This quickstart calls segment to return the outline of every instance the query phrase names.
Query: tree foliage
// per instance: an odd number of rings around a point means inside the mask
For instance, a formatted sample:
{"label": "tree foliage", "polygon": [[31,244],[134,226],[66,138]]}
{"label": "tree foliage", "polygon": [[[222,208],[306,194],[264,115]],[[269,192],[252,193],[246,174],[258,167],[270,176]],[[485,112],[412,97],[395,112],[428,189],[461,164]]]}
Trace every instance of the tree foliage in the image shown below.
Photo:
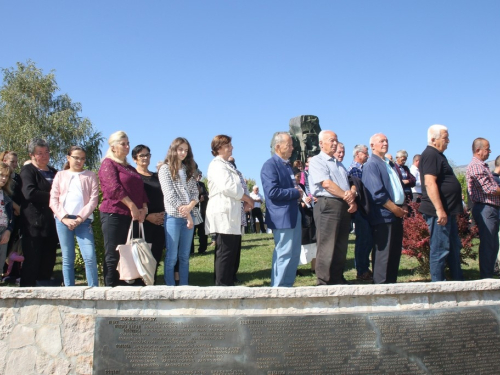
{"label": "tree foliage", "polygon": [[51,152],[51,164],[58,168],[62,167],[65,161],[68,148],[73,145],[81,145],[87,152],[87,166],[92,169],[97,169],[101,155],[100,148],[103,138],[100,132],[95,131],[90,120],[79,116],[82,109],[81,103],[73,102],[67,94],[55,95],[59,90],[53,71],[45,75],[41,69],[37,68],[33,61],[28,60],[26,64],[18,62],[16,69],[12,68],[2,69],[3,75],[3,84],[0,90],[0,150],[17,151],[21,163],[28,158],[27,146],[32,138],[42,138],[48,142]]}

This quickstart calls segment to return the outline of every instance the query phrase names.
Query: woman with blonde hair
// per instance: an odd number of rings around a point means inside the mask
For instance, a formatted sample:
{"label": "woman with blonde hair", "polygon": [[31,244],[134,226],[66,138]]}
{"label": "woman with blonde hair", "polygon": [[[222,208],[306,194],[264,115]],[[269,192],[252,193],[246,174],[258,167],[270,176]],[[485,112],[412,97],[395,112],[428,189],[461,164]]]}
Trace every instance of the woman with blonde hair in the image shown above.
{"label": "woman with blonde hair", "polygon": [[93,212],[99,201],[99,185],[97,177],[93,171],[83,170],[86,158],[85,150],[79,146],[72,146],[68,151],[67,160],[63,171],[59,172],[54,179],[50,195],[50,207],[54,213],[56,221],[56,227],[61,247],[62,257],[62,269],[65,286],[75,286],[75,280],[74,266],[75,260],[75,235],[78,242],[81,254],[84,261],[88,286],[98,287],[98,275],[93,231],[92,226]]}
{"label": "woman with blonde hair", "polygon": [[[124,282],[120,284],[118,271],[116,270],[120,256],[116,249],[118,245],[125,244],[127,240],[128,230],[132,221],[143,222],[148,212],[147,204],[148,200],[140,174],[127,161],[127,156],[130,150],[130,146],[127,134],[121,130],[112,134],[108,141],[109,146],[98,173],[101,185],[102,197],[102,202],[99,208],[104,240],[105,254],[103,270],[105,286],[129,285]],[[138,284],[144,285],[139,280]]]}
{"label": "woman with blonde hair", "polygon": [[175,265],[179,260],[179,285],[188,285],[189,263],[190,249],[194,231],[193,217],[197,213],[192,211],[198,209],[194,206],[198,203],[199,193],[195,177],[197,172],[190,144],[187,139],[179,137],[174,140],[170,146],[163,164],[159,169],[158,175],[164,197],[165,215],[164,221],[166,244],[166,254],[164,266],[164,276],[166,285],[175,286],[174,269]]}

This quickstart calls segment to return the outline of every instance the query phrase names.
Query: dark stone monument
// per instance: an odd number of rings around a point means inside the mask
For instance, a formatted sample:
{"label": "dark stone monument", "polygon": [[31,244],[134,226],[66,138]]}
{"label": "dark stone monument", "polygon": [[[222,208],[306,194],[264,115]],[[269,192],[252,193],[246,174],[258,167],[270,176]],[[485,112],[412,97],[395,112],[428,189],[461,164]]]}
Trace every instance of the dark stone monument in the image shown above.
{"label": "dark stone monument", "polygon": [[301,160],[304,164],[308,157],[317,155],[320,151],[318,136],[321,130],[318,117],[313,115],[302,115],[290,119],[289,125],[289,129],[293,142],[294,150],[290,159],[292,163],[296,160]]}
{"label": "dark stone monument", "polygon": [[211,317],[97,317],[94,350],[94,374],[267,374],[405,374],[499,374],[500,354],[499,307],[478,307],[395,312],[289,316]]}

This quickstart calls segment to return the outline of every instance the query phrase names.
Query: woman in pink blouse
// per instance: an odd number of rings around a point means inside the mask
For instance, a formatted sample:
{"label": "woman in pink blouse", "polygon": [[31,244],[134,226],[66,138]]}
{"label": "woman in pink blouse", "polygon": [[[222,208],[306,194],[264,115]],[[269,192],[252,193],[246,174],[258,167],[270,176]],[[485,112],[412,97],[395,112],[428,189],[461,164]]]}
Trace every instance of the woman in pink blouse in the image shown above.
{"label": "woman in pink blouse", "polygon": [[118,270],[116,270],[119,259],[119,253],[116,249],[118,245],[126,243],[131,220],[143,223],[148,211],[147,205],[148,201],[141,176],[127,161],[127,156],[130,150],[129,140],[127,134],[121,130],[112,134],[108,140],[109,148],[99,170],[98,175],[100,180],[103,200],[99,208],[105,247],[105,256],[103,270],[105,286],[129,285],[124,282],[120,283]]}
{"label": "woman in pink blouse", "polygon": [[56,227],[61,247],[63,277],[65,286],[75,286],[75,280],[74,264],[75,260],[75,236],[76,236],[85,266],[87,282],[90,287],[98,287],[98,275],[93,231],[92,227],[93,211],[97,206],[99,198],[99,186],[96,174],[91,171],[83,169],[87,155],[81,146],[73,146],[68,150],[67,161],[62,172],[57,173],[54,179],[50,193],[50,201],[49,205],[53,212],[56,220]]}

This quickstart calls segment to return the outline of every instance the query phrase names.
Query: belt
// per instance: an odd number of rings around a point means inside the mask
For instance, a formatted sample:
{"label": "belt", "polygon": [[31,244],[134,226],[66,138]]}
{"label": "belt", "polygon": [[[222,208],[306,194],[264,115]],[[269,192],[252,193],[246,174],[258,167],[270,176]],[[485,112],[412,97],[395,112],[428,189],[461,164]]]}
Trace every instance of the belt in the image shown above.
{"label": "belt", "polygon": [[318,198],[329,199],[343,201],[343,199],[338,197],[321,196],[317,197]]}

